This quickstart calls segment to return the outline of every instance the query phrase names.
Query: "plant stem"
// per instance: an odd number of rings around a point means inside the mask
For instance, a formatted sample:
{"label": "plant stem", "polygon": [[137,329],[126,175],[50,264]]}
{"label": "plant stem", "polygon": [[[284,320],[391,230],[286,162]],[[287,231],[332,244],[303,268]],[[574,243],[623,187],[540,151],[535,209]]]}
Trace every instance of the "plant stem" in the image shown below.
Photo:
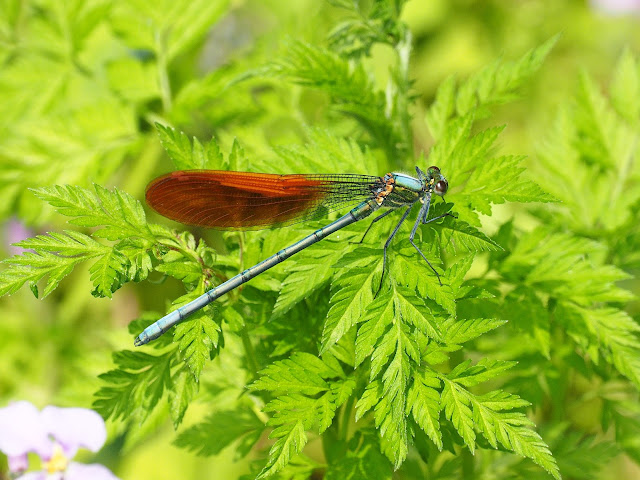
{"label": "plant stem", "polygon": [[164,112],[166,113],[170,112],[172,105],[172,97],[170,84],[167,71],[168,67],[165,45],[161,37],[161,33],[157,29],[154,36],[155,38],[157,57],[158,78],[162,102]]}
{"label": "plant stem", "polygon": [[343,413],[340,426],[339,434],[339,438],[346,441],[348,434],[348,430],[350,422],[352,410],[355,398],[352,394],[348,399],[343,409]]}
{"label": "plant stem", "polygon": [[462,463],[461,478],[464,480],[476,480],[475,469],[474,458],[470,451],[466,448],[463,448],[461,455],[462,457]]}
{"label": "plant stem", "polygon": [[247,364],[251,373],[252,378],[257,378],[258,374],[259,367],[256,358],[255,354],[255,350],[251,342],[246,326],[243,326],[240,330],[240,334],[245,352],[247,360]]}

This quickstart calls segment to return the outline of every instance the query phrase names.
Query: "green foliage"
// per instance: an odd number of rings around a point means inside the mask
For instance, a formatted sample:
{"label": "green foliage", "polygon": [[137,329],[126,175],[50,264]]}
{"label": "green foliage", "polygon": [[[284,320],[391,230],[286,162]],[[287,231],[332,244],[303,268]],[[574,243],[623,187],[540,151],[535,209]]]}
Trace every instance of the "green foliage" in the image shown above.
{"label": "green foliage", "polygon": [[[126,177],[125,190],[139,194],[160,157],[158,149],[148,147],[156,141],[152,123],[180,121],[187,117],[186,110],[193,114],[193,99],[205,96],[221,110],[234,109],[230,104],[244,102],[240,95],[221,96],[230,78],[223,79],[216,89],[210,80],[186,81],[184,60],[201,48],[211,28],[230,8],[227,0],[185,2],[128,0],[115,3],[102,0],[79,0],[62,4],[54,0],[46,0],[24,4],[10,0],[2,7],[0,59],[0,90],[5,101],[0,106],[0,195],[3,200],[0,210],[0,218],[5,219],[15,211],[28,222],[41,222],[51,217],[51,210],[41,208],[41,204],[27,189],[69,184],[88,188],[93,182],[105,186]],[[219,115],[217,126],[228,120]],[[143,156],[143,162],[133,161]]]}
{"label": "green foliage", "polygon": [[370,54],[371,49],[374,44],[388,44],[393,46],[401,41],[406,32],[406,25],[399,20],[405,0],[389,2],[385,1],[363,2],[359,1],[329,0],[331,4],[344,10],[345,20],[337,25],[329,34],[328,39],[332,49],[345,56],[356,58]]}
{"label": "green foliage", "polygon": [[210,414],[204,421],[182,431],[175,440],[175,445],[192,451],[199,455],[206,456],[217,454],[234,442],[238,442],[236,453],[239,457],[246,455],[259,439],[264,429],[264,425],[246,405],[236,410],[224,410]]}
{"label": "green foliage", "polygon": [[[100,375],[93,407],[124,437],[125,448],[131,448],[169,419],[178,430],[174,445],[204,457],[232,451],[235,459],[258,458],[248,478],[300,479],[439,478],[591,478],[621,451],[639,462],[640,327],[628,283],[640,265],[639,188],[640,61],[629,51],[622,53],[606,95],[586,71],[579,77],[574,100],[563,103],[535,158],[502,153],[497,141],[506,126],[492,124],[493,108],[517,99],[557,42],[557,36],[513,61],[499,59],[464,80],[444,79],[422,118],[411,118],[421,110],[411,82],[412,37],[401,16],[405,2],[396,0],[353,1],[329,0],[338,19],[324,46],[313,40],[287,39],[279,54],[260,52],[197,79],[183,68],[203,45],[208,29],[229,7],[229,2],[78,2],[78,10],[41,1],[42,20],[68,26],[68,35],[52,30],[50,44],[37,39],[44,54],[25,56],[8,42],[0,47],[7,68],[0,75],[0,89],[6,93],[0,145],[0,191],[20,217],[32,221],[65,216],[74,228],[38,234],[15,244],[26,251],[2,261],[0,295],[14,294],[26,284],[42,299],[72,280],[72,269],[86,261],[92,296],[118,299],[124,284],[154,280],[154,297],[168,297],[164,311],[171,312],[234,275],[327,224],[327,219],[269,232],[187,233],[150,222],[140,201],[143,185],[155,172],[163,148],[175,169],[258,170],[280,173],[382,173],[438,164],[450,185],[446,200],[434,197],[427,223],[418,225],[415,241],[424,257],[407,241],[418,212],[412,212],[387,249],[383,274],[382,247],[402,212],[374,224],[363,239],[368,221],[353,224],[197,312],[143,350],[113,352],[113,368]],[[587,426],[561,410],[569,400],[576,403],[597,400],[600,409]],[[382,89],[371,67],[379,46],[391,56]],[[118,48],[106,65],[97,63],[95,37]],[[163,314],[149,311],[129,325],[134,335]],[[36,95],[43,83],[25,73],[47,65],[52,84]],[[0,20],[19,35],[18,14]],[[291,140],[287,146],[262,133],[272,130]],[[421,149],[428,130],[435,141],[427,156]],[[28,9],[22,21],[32,26],[39,15]],[[100,187],[126,177],[124,189]],[[314,110],[299,100],[309,94]],[[155,280],[168,278],[164,291]]]}
{"label": "green foliage", "polygon": [[[104,258],[110,259],[113,250],[97,242],[86,235],[71,231],[67,231],[62,234],[43,235],[17,243],[16,245],[28,249],[37,249],[40,253],[27,252],[22,255],[4,261],[9,267],[0,273],[0,293],[5,294],[10,294],[15,292],[28,281],[30,285],[35,286],[37,282],[45,277],[48,277],[43,294],[43,298],[50,294],[64,277],[70,273],[76,263],[92,258],[101,257],[95,265],[102,263]],[[103,281],[104,277],[97,280]]]}
{"label": "green foliage", "polygon": [[[261,73],[276,76],[290,82],[319,90],[329,95],[332,108],[353,118],[369,133],[374,145],[384,148],[390,157],[397,153],[406,153],[407,148],[406,141],[396,132],[393,120],[385,114],[386,102],[384,93],[375,89],[362,64],[358,63],[354,66],[350,61],[331,51],[301,42],[291,41],[282,57]],[[401,141],[401,150],[395,145]]]}
{"label": "green foliage", "polygon": [[449,78],[442,83],[438,90],[434,104],[427,114],[426,119],[432,134],[436,139],[440,139],[446,132],[456,135],[457,128],[453,129],[447,124],[452,118],[459,117],[464,124],[468,121],[464,118],[468,116],[486,116],[490,107],[510,101],[517,95],[519,87],[539,69],[551,49],[558,40],[557,36],[540,46],[532,50],[516,61],[507,61],[499,60],[487,66],[456,87],[456,83],[453,78]]}
{"label": "green foliage", "polygon": [[331,480],[345,479],[354,480],[363,480],[373,478],[384,480],[388,480],[392,478],[392,469],[387,458],[380,453],[378,446],[378,439],[374,429],[362,429],[354,432],[355,433],[346,446],[345,450],[336,455],[336,458],[330,463],[326,473],[326,479]]}
{"label": "green foliage", "polygon": [[[33,192],[40,198],[56,208],[60,213],[72,217],[71,224],[87,227],[99,227],[89,236],[68,230],[62,234],[41,235],[18,243],[17,245],[34,251],[4,261],[10,266],[0,274],[0,292],[4,294],[14,292],[26,282],[33,284],[48,276],[44,297],[51,293],[63,278],[70,273],[76,264],[88,259],[99,258],[90,268],[91,279],[94,286],[93,295],[100,297],[109,297],[127,281],[140,281],[145,279],[151,269],[151,261],[148,251],[153,244],[154,238],[147,224],[142,206],[130,196],[116,189],[112,192],[96,185],[93,191],[73,186],[43,188]],[[116,241],[116,245],[108,246],[96,241],[92,237]]]}
{"label": "green foliage", "polygon": [[272,392],[287,392],[266,405],[265,411],[275,413],[268,422],[269,426],[275,427],[269,437],[277,439],[270,451],[267,463],[257,478],[266,478],[279,471],[290,462],[291,458],[302,450],[307,442],[306,430],[315,429],[321,434],[330,427],[337,410],[351,395],[355,386],[355,378],[345,375],[339,363],[335,358],[328,356],[321,360],[312,355],[304,353],[296,353],[288,359],[274,363],[261,372],[261,378],[251,385],[250,389]]}
{"label": "green foliage", "polygon": [[153,408],[163,396],[166,389],[171,386],[171,354],[167,353],[161,356],[154,356],[141,352],[124,351],[115,354],[113,360],[119,369],[103,374],[100,378],[114,386],[103,387],[96,395],[95,407],[103,416],[124,419],[133,416],[139,423],[147,419]]}
{"label": "green foliage", "polygon": [[206,150],[196,138],[193,139],[193,145],[191,145],[191,141],[187,135],[182,132],[176,130],[156,123],[161,143],[177,169],[181,170],[194,169],[220,169],[222,165],[222,156],[219,148],[216,142],[208,142]]}
{"label": "green foliage", "polygon": [[[410,82],[408,78],[409,58],[411,47],[411,34],[399,17],[404,1],[393,1],[381,0],[366,6],[359,1],[352,2],[334,1],[330,2],[347,14],[348,19],[337,26],[329,36],[329,42],[333,49],[327,49],[299,41],[288,41],[284,54],[255,74],[274,76],[296,84],[321,91],[329,96],[331,108],[353,119],[368,135],[368,142],[373,146],[383,149],[388,159],[395,163],[404,161],[410,155],[411,135],[410,123],[411,119],[408,109],[410,98]],[[395,50],[395,63],[390,69],[389,80],[385,91],[376,90],[369,74],[365,69],[362,59],[370,54],[370,49],[376,44],[387,45]]]}

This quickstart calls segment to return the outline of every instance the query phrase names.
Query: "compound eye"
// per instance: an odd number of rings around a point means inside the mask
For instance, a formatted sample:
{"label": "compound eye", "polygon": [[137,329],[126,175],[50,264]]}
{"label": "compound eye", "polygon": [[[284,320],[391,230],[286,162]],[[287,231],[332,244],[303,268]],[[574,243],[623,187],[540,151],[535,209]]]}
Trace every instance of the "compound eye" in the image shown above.
{"label": "compound eye", "polygon": [[443,195],[447,192],[448,188],[448,184],[446,180],[439,180],[435,185],[434,189],[435,193],[439,195]]}
{"label": "compound eye", "polygon": [[427,171],[429,174],[440,173],[440,169],[436,166],[430,166],[427,170]]}

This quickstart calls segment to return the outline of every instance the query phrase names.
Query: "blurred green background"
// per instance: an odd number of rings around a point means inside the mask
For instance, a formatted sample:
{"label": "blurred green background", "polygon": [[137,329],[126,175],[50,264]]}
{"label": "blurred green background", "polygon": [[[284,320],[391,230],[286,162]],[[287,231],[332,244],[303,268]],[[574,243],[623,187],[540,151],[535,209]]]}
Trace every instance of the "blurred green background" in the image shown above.
{"label": "blurred green background", "polygon": [[[51,213],[27,189],[31,187],[60,184],[117,186],[142,200],[145,185],[155,176],[172,169],[151,125],[160,119],[204,140],[215,135],[226,149],[236,136],[259,165],[274,158],[270,146],[303,142],[302,125],[327,126],[324,100],[305,89],[254,84],[225,90],[223,86],[236,75],[272,59],[287,37],[323,44],[341,11],[317,0],[172,2],[168,1],[0,1],[0,212],[3,258],[16,252],[8,244],[30,235],[69,228],[62,217]],[[640,55],[640,1],[626,10],[614,8],[617,2],[573,0],[411,0],[402,14],[414,36],[411,70],[417,100],[414,127],[415,152],[428,151],[433,141],[421,120],[440,82],[451,74],[462,79],[499,57],[514,58],[560,32],[562,36],[538,76],[527,86],[522,99],[499,109],[493,124],[509,124],[501,139],[506,152],[527,154],[532,165],[536,162],[536,150],[560,103],[571,98],[581,70],[586,70],[605,88],[616,61],[625,48]],[[0,407],[13,399],[27,399],[38,405],[90,406],[99,382],[97,375],[111,368],[111,352],[132,347],[126,325],[143,310],[163,310],[166,300],[180,295],[179,282],[128,284],[110,300],[91,297],[87,269],[78,267],[46,301],[35,300],[28,288],[0,301]],[[156,430],[153,424],[123,445],[117,438],[97,457],[123,479],[188,478],[234,478],[248,471],[247,459],[235,464],[227,450],[212,458],[200,458],[170,445],[175,435],[169,423]],[[640,478],[640,468],[621,455],[598,478]],[[374,47],[369,65],[384,87],[390,52]],[[148,19],[165,28],[177,50],[154,56],[165,39],[150,33]],[[485,226],[489,234],[494,232],[496,223],[518,213],[518,206],[501,206]],[[597,404],[592,411],[575,412],[587,426],[597,424]],[[185,423],[206,413],[200,405],[189,410]],[[198,232],[215,243],[216,233]]]}

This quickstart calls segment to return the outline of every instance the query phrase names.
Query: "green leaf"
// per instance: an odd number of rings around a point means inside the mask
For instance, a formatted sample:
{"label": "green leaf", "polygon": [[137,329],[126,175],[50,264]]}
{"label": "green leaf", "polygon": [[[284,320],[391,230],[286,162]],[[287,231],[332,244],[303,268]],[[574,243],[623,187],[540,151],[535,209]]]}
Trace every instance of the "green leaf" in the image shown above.
{"label": "green leaf", "polygon": [[390,291],[386,292],[376,298],[372,303],[367,306],[365,315],[361,325],[358,330],[355,348],[355,367],[359,366],[363,361],[373,353],[375,345],[387,330],[388,326],[392,323],[395,316],[395,311]]}
{"label": "green leaf", "polygon": [[387,458],[382,455],[379,450],[379,442],[376,437],[375,432],[370,429],[364,430],[357,430],[349,441],[347,447],[347,451],[339,452],[343,454],[329,462],[325,477],[326,480],[368,480],[374,478],[378,480],[391,480],[392,476],[392,468]]}
{"label": "green leaf", "polygon": [[121,253],[115,249],[111,249],[92,265],[89,270],[94,288],[92,294],[97,297],[112,297],[112,293],[122,286],[125,280],[123,273],[128,270],[128,259]]}
{"label": "green leaf", "polygon": [[531,338],[534,344],[545,357],[549,358],[551,345],[550,330],[550,322],[549,313],[542,302],[533,292],[525,288],[520,289],[516,289],[506,296],[504,304],[503,315],[509,319],[511,325],[528,334]]}
{"label": "green leaf", "polygon": [[383,375],[383,394],[375,408],[374,414],[375,424],[379,430],[382,451],[397,469],[402,465],[408,453],[408,431],[407,418],[405,412],[407,403],[406,390],[406,383],[409,372],[406,358],[399,347],[387,370]]}
{"label": "green leaf", "polygon": [[269,420],[268,424],[277,427],[270,433],[270,438],[277,438],[270,450],[267,463],[260,474],[259,478],[272,475],[280,470],[289,463],[294,456],[301,452],[307,441],[306,430],[312,427],[314,423],[322,423],[325,418],[327,408],[332,409],[326,394],[316,399],[296,394],[279,397],[272,401],[265,408],[266,412],[279,412]]}
{"label": "green leaf", "polygon": [[[373,299],[373,295],[371,283],[375,274],[375,267],[351,269],[342,273],[341,277],[332,284],[331,293],[331,304],[323,332],[321,353],[325,352],[341,339],[343,335],[359,321],[363,313],[362,305],[368,305]],[[376,261],[380,262],[380,256],[378,255]]]}
{"label": "green leaf", "polygon": [[512,62],[498,61],[486,67],[473,76],[460,86],[456,104],[457,110],[461,116],[467,114],[473,109],[504,103],[513,99],[518,90],[526,80],[530,78],[541,66],[549,52],[560,37],[555,36],[540,46],[531,50],[518,60]]}
{"label": "green leaf", "polygon": [[603,441],[595,435],[586,435],[582,432],[559,428],[561,435],[561,441],[553,447],[554,454],[561,472],[565,478],[572,478],[588,480],[595,480],[602,477],[602,472],[616,456],[620,455],[620,448],[615,444],[620,442],[616,431],[616,442],[608,441]]}
{"label": "green leaf", "polygon": [[478,252],[502,250],[502,247],[476,228],[463,221],[446,216],[440,224],[440,244],[450,251],[452,250],[457,253],[462,252]]}
{"label": "green leaf", "polygon": [[335,270],[332,266],[345,254],[342,250],[331,243],[326,247],[321,244],[313,248],[305,250],[296,256],[293,265],[288,267],[287,276],[283,282],[273,313],[273,318],[278,318],[287,312],[301,301],[307,298],[311,293],[325,285],[330,279],[332,274]]}
{"label": "green leaf", "polygon": [[476,338],[487,332],[499,327],[507,322],[506,320],[494,319],[459,319],[449,318],[442,324],[441,329],[443,333],[445,343],[450,344],[461,344]]}
{"label": "green leaf", "polygon": [[469,396],[473,409],[473,418],[485,437],[495,449],[499,443],[505,448],[530,459],[542,467],[556,479],[561,478],[557,464],[548,447],[537,433],[532,429],[533,423],[523,413],[508,411],[513,409],[528,405],[528,402],[522,400],[518,397],[504,392],[496,391],[477,397]]}
{"label": "green leaf", "polygon": [[164,259],[165,263],[160,264],[155,267],[156,270],[179,280],[183,281],[186,285],[191,285],[198,282],[203,276],[203,266],[199,262],[185,259],[183,256],[179,256],[175,261],[166,261],[169,259]]}
{"label": "green leaf", "polygon": [[288,359],[273,363],[261,372],[261,377],[249,387],[253,390],[264,390],[277,392],[298,393],[306,395],[315,395],[329,390],[329,383],[325,382],[325,378],[341,375],[341,372],[337,372],[330,368],[320,359],[310,354],[298,352]]}
{"label": "green leaf", "polygon": [[409,381],[414,375],[412,364],[418,365],[420,361],[419,346],[409,326],[437,333],[433,326],[428,327],[430,319],[426,309],[409,304],[409,300],[418,300],[412,292],[403,289],[402,296],[395,287],[392,292],[384,293],[368,306],[364,322],[358,331],[358,338],[356,342],[356,366],[367,356],[371,355],[370,382],[374,382],[379,376],[381,383],[373,390],[367,389],[357,406],[358,418],[375,403],[374,419],[382,437],[381,448],[397,469],[406,457],[408,450],[408,429],[405,411],[407,407],[407,390]]}
{"label": "green leaf", "polygon": [[[467,176],[472,169],[490,159],[496,148],[496,142],[499,136],[505,129],[507,125],[490,127],[466,138],[466,141],[460,143],[455,150],[451,152],[452,157],[448,163],[447,175],[450,176],[453,182],[460,183],[468,178]],[[470,179],[474,179],[473,174]]]}
{"label": "green leaf", "polygon": [[425,120],[433,138],[438,141],[437,145],[450,142],[440,142],[441,136],[450,130],[445,128],[450,117],[454,111],[455,103],[456,82],[454,76],[449,76],[440,84],[437,90],[434,102],[427,111],[425,115]]}
{"label": "green leaf", "polygon": [[401,286],[397,286],[394,290],[394,299],[397,311],[404,321],[408,324],[413,326],[419,331],[427,337],[436,341],[441,341],[440,327],[441,327],[432,313],[421,298],[415,294],[415,291],[405,288]]}
{"label": "green leaf", "polygon": [[[610,265],[601,265],[602,261],[598,260],[604,252],[604,245],[588,239],[566,234],[555,233],[546,228],[541,227],[522,237],[517,246],[501,265],[501,269],[507,277],[512,279],[519,278],[527,284],[564,299],[568,298],[581,305],[590,305],[594,302],[614,302],[627,301],[632,298],[629,292],[615,285],[615,282],[628,278],[628,274]],[[585,256],[595,259],[590,262]]]}
{"label": "green leaf", "polygon": [[33,190],[35,195],[56,208],[59,213],[73,218],[68,222],[75,225],[87,227],[100,227],[92,235],[110,240],[120,240],[125,237],[134,237],[143,238],[151,242],[155,240],[147,225],[144,211],[141,204],[128,194],[115,189],[111,192],[98,185],[94,185],[94,191],[69,185],[48,187]]}
{"label": "green leaf", "polygon": [[174,429],[177,429],[183,419],[189,404],[198,392],[198,383],[196,378],[188,369],[183,367],[178,370],[172,377],[172,388],[169,392],[169,399],[170,413],[173,423]]}
{"label": "green leaf", "polygon": [[163,396],[166,390],[171,390],[172,386],[170,371],[175,359],[175,352],[171,351],[157,356],[138,351],[123,351],[114,353],[113,358],[114,362],[118,368],[100,375],[99,378],[106,384],[98,390],[93,406],[104,418],[123,419],[135,419],[141,423],[149,417]]}
{"label": "green leaf", "polygon": [[447,375],[449,379],[455,380],[456,383],[465,387],[469,387],[477,385],[493,378],[497,377],[507,370],[512,368],[518,363],[511,361],[502,361],[483,358],[474,365],[472,365],[470,360],[463,362],[457,366]]}
{"label": "green leaf", "polygon": [[139,58],[126,57],[112,60],[106,66],[106,74],[110,88],[130,104],[139,104],[152,101],[158,99],[162,94],[158,80],[158,76],[157,65],[151,62],[146,62]]}
{"label": "green leaf", "polygon": [[519,156],[502,156],[488,161],[480,165],[474,172],[472,179],[465,186],[463,191],[456,195],[460,202],[468,202],[475,209],[486,215],[491,213],[490,203],[499,204],[507,201],[514,202],[550,202],[555,200],[532,181],[524,179],[521,175],[524,169],[518,166],[525,157]]}
{"label": "green leaf", "polygon": [[636,386],[640,388],[640,326],[624,311],[614,308],[588,308],[579,306],[563,300],[557,307],[557,315],[571,336],[581,344],[585,346],[595,346],[603,351],[605,360],[610,363],[623,375],[633,382]]}
{"label": "green leaf", "polygon": [[264,390],[274,392],[287,392],[268,403],[264,411],[275,412],[267,424],[275,427],[270,436],[277,439],[270,451],[267,464],[259,475],[262,477],[273,475],[289,463],[292,457],[301,451],[307,441],[306,430],[316,427],[321,434],[331,425],[337,409],[348,399],[356,385],[354,380],[345,376],[338,362],[329,355],[323,360],[307,353],[296,353],[289,359],[275,362],[260,373],[260,378],[249,387],[253,390]]}
{"label": "green leaf", "polygon": [[245,151],[241,143],[234,137],[231,150],[228,156],[228,165],[231,170],[241,171],[246,169],[245,165],[248,163],[248,159],[246,155]]}
{"label": "green leaf", "polygon": [[290,425],[286,425],[274,430],[270,437],[277,439],[270,450],[268,460],[265,466],[256,478],[259,479],[266,478],[273,475],[279,471],[290,462],[292,457],[301,452],[308,440],[302,421],[298,421]]}
{"label": "green leaf", "polygon": [[307,43],[292,41],[287,44],[285,54],[259,73],[282,77],[291,82],[326,92],[330,97],[333,108],[355,119],[370,135],[372,141],[380,143],[383,148],[390,153],[406,149],[405,139],[399,137],[385,112],[386,104],[384,94],[376,90],[361,62],[354,64],[329,51]]}
{"label": "green leaf", "polygon": [[584,71],[580,78],[579,87],[577,91],[577,109],[575,119],[578,124],[579,131],[584,134],[582,141],[578,146],[587,159],[598,164],[607,169],[611,169],[620,162],[627,163],[629,154],[627,144],[635,141],[635,134],[619,121],[608,101],[594,80]]}
{"label": "green leaf", "polygon": [[452,119],[446,126],[442,132],[430,153],[428,161],[435,165],[440,165],[446,173],[448,180],[457,185],[462,183],[461,174],[465,172],[457,168],[458,158],[467,145],[472,126],[475,119],[473,113],[462,117]]}
{"label": "green leaf", "polygon": [[143,281],[147,278],[153,267],[149,246],[145,240],[134,238],[127,238],[117,243],[114,248],[126,257],[129,268],[126,274],[127,279],[137,282]]}
{"label": "green leaf", "polygon": [[610,89],[612,105],[621,116],[632,125],[637,123],[640,116],[640,65],[629,49],[625,49],[617,63],[614,71]]}
{"label": "green leaf", "polygon": [[275,147],[275,151],[282,161],[278,163],[278,170],[284,173],[304,169],[310,172],[326,173],[347,172],[367,174],[371,173],[367,166],[372,163],[370,159],[371,155],[367,149],[363,149],[355,140],[338,137],[328,130],[312,128],[306,130],[308,139],[304,146]]}
{"label": "green leaf", "polygon": [[[187,320],[177,325],[174,329],[174,341],[177,342],[185,362],[195,379],[198,379],[205,363],[215,357],[222,342],[222,330],[218,321],[214,320],[211,315],[212,307],[206,307],[189,316]],[[175,300],[172,305],[173,310],[193,300],[203,293],[205,289],[201,287]]]}
{"label": "green leaf", "polygon": [[186,134],[173,128],[156,123],[156,129],[162,145],[173,162],[177,170],[202,169],[219,169],[223,163],[223,156],[217,143],[214,138],[204,146],[203,146],[195,136],[191,142]]}
{"label": "green leaf", "polygon": [[407,403],[407,413],[411,413],[418,426],[425,432],[441,452],[443,447],[442,436],[439,419],[440,411],[440,391],[441,383],[436,374],[426,369],[423,373],[414,372],[413,382],[408,392]]}
{"label": "green leaf", "polygon": [[0,295],[13,294],[27,282],[33,285],[47,276],[47,282],[41,298],[44,298],[52,292],[58,285],[61,280],[71,272],[75,265],[89,258],[96,256],[95,253],[84,256],[68,257],[62,257],[45,251],[40,254],[29,252],[6,259],[2,263],[10,267],[0,272]]}
{"label": "green leaf", "polygon": [[[608,100],[594,80],[585,72],[581,77],[575,98],[569,105],[562,105],[553,127],[539,150],[540,161],[536,163],[538,173],[546,178],[545,187],[564,203],[552,212],[555,222],[562,220],[574,230],[593,232],[596,237],[602,237],[602,229],[619,234],[621,238],[627,237],[620,230],[634,216],[633,207],[640,198],[640,191],[632,180],[633,160],[637,155],[637,118],[629,120],[625,116],[626,108],[636,109],[637,100],[633,95],[634,84],[637,73],[623,72],[633,68],[629,60],[621,60],[617,76],[611,88],[611,101]],[[630,91],[620,91],[622,82],[629,82]],[[608,198],[607,202],[593,202],[592,198]],[[565,159],[561,165],[557,163],[557,158]]]}
{"label": "green leaf", "polygon": [[637,433],[640,427],[640,419],[637,415],[637,410],[634,416],[617,414],[614,416],[615,424],[616,443],[636,462],[640,459],[640,447]]}
{"label": "green leaf", "polygon": [[250,408],[240,406],[232,410],[222,410],[211,413],[202,421],[182,431],[173,443],[177,446],[184,448],[198,455],[205,456],[217,455],[224,449],[236,441],[238,449],[235,455],[235,459],[247,454],[252,446],[258,441],[264,429],[264,425],[256,416]]}
{"label": "green leaf", "polygon": [[156,14],[161,11],[165,21],[166,31],[169,35],[167,56],[170,61],[197,45],[210,31],[212,27],[228,10],[229,0],[218,0],[214,1],[202,0],[184,3],[164,2],[166,6],[155,5],[152,11]]}
{"label": "green leaf", "polygon": [[475,451],[475,441],[476,435],[474,429],[474,424],[471,407],[471,402],[466,392],[456,383],[446,378],[443,378],[444,387],[441,394],[440,405],[440,409],[443,410],[446,418],[451,421],[454,427],[472,453]]}
{"label": "green leaf", "polygon": [[450,116],[464,117],[475,112],[485,116],[488,107],[508,102],[514,98],[520,88],[540,67],[551,49],[556,43],[558,36],[552,38],[540,46],[531,50],[518,60],[512,62],[500,60],[493,63],[473,75],[456,89],[455,81],[451,77],[447,79],[440,85],[434,102],[427,112],[426,120],[432,134],[436,140],[441,140],[449,127],[448,123]]}
{"label": "green leaf", "polygon": [[356,421],[360,420],[366,413],[376,406],[383,394],[383,387],[380,379],[376,379],[369,382],[366,387],[364,392],[356,404],[356,413],[355,417]]}
{"label": "green leaf", "polygon": [[91,279],[94,286],[93,296],[108,297],[125,282],[132,279],[139,279],[144,273],[140,269],[151,268],[150,259],[146,253],[147,244],[141,244],[135,260],[141,264],[133,267],[126,255],[119,251],[119,246],[125,243],[121,243],[113,247],[106,246],[79,232],[65,231],[61,234],[51,233],[24,240],[15,244],[25,249],[36,250],[3,261],[9,268],[0,273],[0,294],[13,293],[28,281],[36,289],[36,283],[48,275],[48,281],[43,293],[43,299],[56,288],[62,278],[71,272],[76,264],[89,259],[99,257],[97,261],[90,267]]}
{"label": "green leaf", "polygon": [[[390,266],[394,279],[398,284],[417,291],[422,298],[432,300],[449,313],[454,314],[456,308],[454,294],[447,277],[452,272],[446,271],[440,276],[444,285],[440,285],[437,278],[429,266],[420,258],[415,250],[412,248],[406,251],[411,253],[411,257],[403,255],[396,255]],[[433,259],[430,263],[434,264]]]}
{"label": "green leaf", "polygon": [[338,24],[329,34],[328,39],[332,49],[349,58],[357,58],[363,56],[369,56],[372,46],[377,43],[386,44],[393,46],[399,42],[406,27],[399,17],[404,1],[396,2],[374,2],[370,4],[363,2],[353,2],[341,0],[328,0],[333,5],[346,10],[345,20]]}
{"label": "green leaf", "polygon": [[26,250],[34,250],[37,252],[45,252],[54,253],[60,256],[68,257],[81,256],[88,258],[104,254],[109,248],[96,241],[90,237],[82,233],[64,229],[63,233],[50,232],[45,235],[39,235],[35,237],[26,239],[13,244]]}
{"label": "green leaf", "polygon": [[146,49],[153,51],[167,62],[187,53],[203,40],[214,24],[227,10],[228,4],[227,0],[212,1],[198,0],[191,2],[176,2],[164,0],[151,4],[145,1],[137,0],[131,0],[118,5],[113,9],[112,16],[113,27],[124,41],[131,48]]}

